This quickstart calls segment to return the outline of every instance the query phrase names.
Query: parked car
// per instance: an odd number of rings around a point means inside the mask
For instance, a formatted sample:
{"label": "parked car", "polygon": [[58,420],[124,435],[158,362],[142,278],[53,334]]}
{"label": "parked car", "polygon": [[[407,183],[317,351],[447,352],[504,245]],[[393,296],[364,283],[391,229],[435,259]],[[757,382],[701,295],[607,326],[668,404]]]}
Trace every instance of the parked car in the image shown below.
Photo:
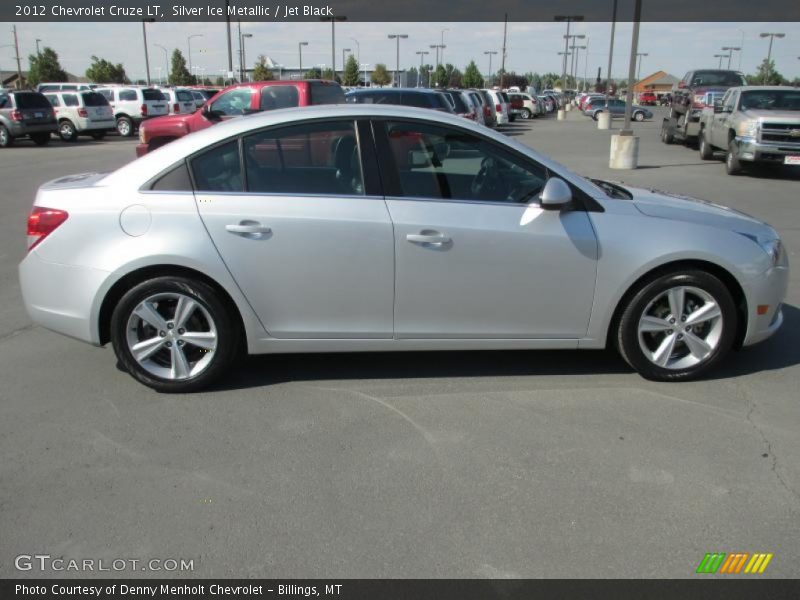
{"label": "parked car", "polygon": [[600,100],[605,101],[605,94],[591,93],[593,94],[587,94],[581,98],[578,102],[578,106],[581,111],[585,110],[586,104],[591,102]]}
{"label": "parked car", "polygon": [[750,164],[777,164],[790,165],[800,169],[800,89],[786,86],[747,86],[730,88],[722,99],[711,109],[705,110],[700,120],[699,147],[701,159],[708,160],[714,158],[714,150],[725,150],[726,171],[731,175],[739,174]]}
{"label": "parked car", "polygon": [[262,111],[314,105],[344,103],[344,94],[340,85],[334,82],[322,80],[274,80],[236,84],[223,89],[200,109],[189,115],[170,115],[145,122],[139,132],[140,143],[136,147],[136,156],[142,156],[153,150],[195,131],[204,129],[223,121]]}
{"label": "parked car", "polygon": [[35,324],[96,345],[111,343],[121,368],[143,384],[165,393],[200,390],[228,373],[242,353],[406,350],[615,348],[644,377],[668,382],[697,378],[721,363],[732,348],[754,344],[774,334],[783,322],[782,305],[790,278],[786,253],[775,229],[741,213],[705,202],[580,177],[527,146],[449,113],[397,106],[361,104],[268,112],[229,122],[186,137],[111,173],[62,177],[39,187],[28,221],[28,252],[18,268],[24,305]]}
{"label": "parked car", "polygon": [[537,97],[543,102],[545,107],[546,113],[550,113],[554,112],[557,108],[557,103],[554,97],[549,95],[543,94]]}
{"label": "parked car", "polygon": [[482,125],[486,125],[486,120],[484,108],[485,102],[482,95],[474,90],[464,90],[464,91],[472,103],[475,113],[475,121]]}
{"label": "parked car", "polygon": [[644,92],[639,95],[639,104],[642,106],[654,106],[658,104],[658,98],[654,92]]}
{"label": "parked car", "polygon": [[[588,107],[584,112],[584,114],[591,117],[596,121],[600,114],[607,111],[611,114],[612,118],[624,116],[626,108],[626,102],[618,99],[609,99],[607,107],[604,99],[596,104],[591,103],[587,105]],[[636,121],[643,121],[646,119],[652,119],[653,113],[649,110],[643,107],[637,105],[633,105],[631,115],[632,119]]]}
{"label": "parked car", "polygon": [[191,88],[190,90],[194,99],[196,108],[200,108],[211,98],[220,91],[216,89],[206,88]]}
{"label": "parked car", "polygon": [[539,102],[532,96],[526,93],[509,93],[508,95],[511,103],[511,107],[521,119],[530,119],[539,116],[542,112],[542,108]]}
{"label": "parked car", "polygon": [[493,128],[497,126],[497,113],[496,111],[493,97],[485,90],[474,90],[481,98],[483,105],[484,124],[488,127]]}
{"label": "parked car", "polygon": [[414,88],[371,88],[367,89],[353,89],[345,95],[346,103],[371,104],[391,104],[424,108],[451,113],[455,111],[445,95],[433,90]]}
{"label": "parked car", "polygon": [[36,91],[43,93],[59,91],[70,91],[74,92],[79,91],[89,91],[97,88],[100,85],[92,83],[80,83],[58,82],[41,82],[36,87]]}
{"label": "parked car", "polygon": [[458,115],[474,121],[477,119],[477,111],[464,90],[456,89],[447,89],[440,92],[443,93],[448,97],[453,107],[453,112]]}
{"label": "parked car", "polygon": [[108,130],[112,130],[117,126],[113,111],[107,99],[101,94],[95,91],[88,91],[70,92],[62,91],[45,93],[45,96],[53,107],[58,123],[58,133],[62,140],[70,142],[76,141],[79,135],[89,135],[97,140],[103,139]]}
{"label": "parked car", "polygon": [[154,117],[168,114],[168,107],[167,100],[160,90],[152,87],[132,86],[114,86],[97,88],[97,92],[103,95],[109,102],[114,112],[117,132],[124,137],[132,137],[143,122]]}
{"label": "parked car", "polygon": [[503,92],[491,89],[483,89],[482,91],[489,95],[490,99],[489,104],[492,110],[494,111],[497,125],[504,125],[509,123],[508,103],[503,98]]}
{"label": "parked car", "polygon": [[197,108],[194,97],[191,90],[185,88],[169,87],[161,87],[160,90],[167,101],[168,109],[168,114],[192,114]]}
{"label": "parked car", "polygon": [[37,145],[44,145],[49,142],[51,133],[58,133],[58,126],[53,108],[43,94],[33,91],[8,91],[0,93],[0,147],[9,147],[19,138],[28,137]]}

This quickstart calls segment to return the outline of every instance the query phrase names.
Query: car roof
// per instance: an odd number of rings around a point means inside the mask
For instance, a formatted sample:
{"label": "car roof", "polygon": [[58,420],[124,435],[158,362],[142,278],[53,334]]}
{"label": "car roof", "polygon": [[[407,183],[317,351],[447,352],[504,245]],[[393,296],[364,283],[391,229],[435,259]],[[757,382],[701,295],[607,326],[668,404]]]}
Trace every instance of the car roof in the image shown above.
{"label": "car roof", "polygon": [[730,88],[731,90],[750,91],[780,91],[789,90],[800,91],[799,89],[793,86],[738,86],[736,87]]}
{"label": "car roof", "polygon": [[347,92],[347,95],[352,95],[376,93],[398,94],[402,93],[425,94],[429,94],[436,93],[443,90],[420,89],[414,88],[369,88],[365,89],[353,89]]}

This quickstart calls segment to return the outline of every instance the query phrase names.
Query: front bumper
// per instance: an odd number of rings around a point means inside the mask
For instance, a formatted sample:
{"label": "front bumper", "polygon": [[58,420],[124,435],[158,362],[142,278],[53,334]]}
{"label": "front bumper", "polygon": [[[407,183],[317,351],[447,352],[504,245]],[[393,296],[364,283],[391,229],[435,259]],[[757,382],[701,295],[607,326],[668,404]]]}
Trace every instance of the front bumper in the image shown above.
{"label": "front bumper", "polygon": [[149,145],[147,144],[139,143],[135,148],[137,158],[141,157],[145,155],[149,152]]}
{"label": "front bumper", "polygon": [[795,144],[785,143],[759,142],[756,138],[736,136],[736,140],[738,147],[738,152],[737,156],[740,161],[783,164],[786,156],[800,156],[800,143]]}
{"label": "front bumper", "polygon": [[[750,281],[748,297],[748,323],[747,330],[742,346],[749,346],[767,339],[779,329],[783,321],[783,316],[781,308],[787,292],[789,276],[789,266],[776,266],[768,270],[755,281]],[[762,315],[758,314],[758,306],[767,306],[768,310]]]}

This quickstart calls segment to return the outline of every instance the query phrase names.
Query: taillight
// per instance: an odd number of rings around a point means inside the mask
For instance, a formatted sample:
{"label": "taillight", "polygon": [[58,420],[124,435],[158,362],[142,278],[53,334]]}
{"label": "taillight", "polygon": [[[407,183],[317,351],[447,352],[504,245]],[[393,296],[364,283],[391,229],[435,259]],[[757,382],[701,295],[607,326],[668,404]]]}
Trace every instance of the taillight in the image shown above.
{"label": "taillight", "polygon": [[484,111],[484,115],[487,116],[487,117],[491,115],[491,112],[489,107],[487,106],[485,106],[483,107]]}
{"label": "taillight", "polygon": [[148,108],[146,104],[142,104],[141,107],[141,115],[143,116],[147,116],[148,112]]}
{"label": "taillight", "polygon": [[27,228],[28,250],[30,251],[65,221],[69,216],[67,212],[63,210],[34,206],[28,218]]}
{"label": "taillight", "polygon": [[495,106],[495,110],[498,112],[502,112],[502,108],[500,104],[496,104]]}
{"label": "taillight", "polygon": [[178,103],[177,102],[173,104],[173,110],[175,113],[179,113],[180,111],[180,107]]}
{"label": "taillight", "polygon": [[85,109],[87,108],[79,108],[78,111],[78,116],[81,117],[85,118],[88,117],[88,111]]}
{"label": "taillight", "polygon": [[13,110],[11,113],[11,119],[14,121],[22,121],[23,117],[21,111],[17,110]]}

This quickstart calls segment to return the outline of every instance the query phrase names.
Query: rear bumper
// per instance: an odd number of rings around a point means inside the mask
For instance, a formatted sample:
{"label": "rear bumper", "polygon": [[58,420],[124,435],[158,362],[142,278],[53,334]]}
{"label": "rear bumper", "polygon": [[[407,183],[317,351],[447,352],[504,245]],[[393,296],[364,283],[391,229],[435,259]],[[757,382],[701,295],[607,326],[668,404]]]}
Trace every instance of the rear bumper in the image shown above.
{"label": "rear bumper", "polygon": [[58,123],[54,121],[51,123],[29,125],[12,122],[9,128],[9,131],[12,136],[17,137],[39,133],[58,133]]}
{"label": "rear bumper", "polygon": [[738,147],[738,157],[740,161],[771,163],[782,164],[785,156],[800,156],[800,144],[766,143],[762,142],[758,142],[756,138],[744,137],[735,137]]}

